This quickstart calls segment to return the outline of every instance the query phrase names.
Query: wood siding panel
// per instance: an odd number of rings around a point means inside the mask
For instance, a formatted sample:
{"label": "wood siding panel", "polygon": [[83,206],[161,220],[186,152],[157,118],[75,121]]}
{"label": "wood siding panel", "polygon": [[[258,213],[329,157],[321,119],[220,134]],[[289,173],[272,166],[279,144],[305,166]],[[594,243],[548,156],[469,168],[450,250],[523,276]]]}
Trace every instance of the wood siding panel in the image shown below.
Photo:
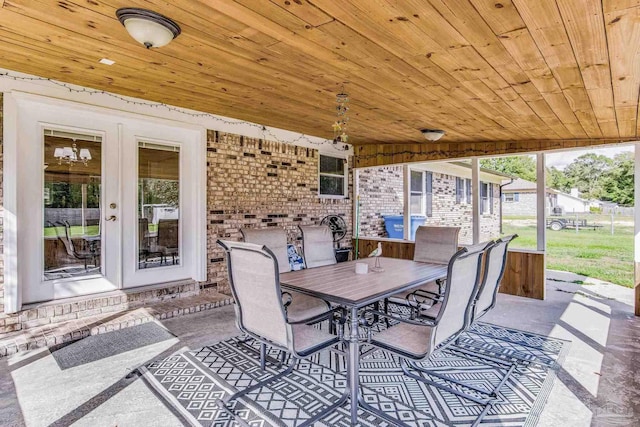
{"label": "wood siding panel", "polygon": [[635,288],[635,314],[636,316],[640,316],[640,263],[636,262],[634,265]]}
{"label": "wood siding panel", "polygon": [[526,297],[543,300],[545,297],[545,282],[546,278],[545,265],[545,257],[544,253],[519,252],[510,250],[508,253],[507,264],[504,277],[501,283],[500,292],[513,295]]}
{"label": "wood siding panel", "polygon": [[[366,258],[372,251],[376,249],[379,242],[382,242],[382,246],[383,256],[387,257],[412,260],[414,255],[414,242],[390,241],[383,241],[375,239],[367,239],[360,238],[358,243],[359,247],[360,258]],[[355,249],[355,238],[354,240],[353,246]]]}
{"label": "wood siding panel", "polygon": [[[521,252],[516,250],[509,250],[505,275],[500,286],[501,293],[543,300],[545,296],[545,282],[546,278],[544,253]],[[383,255],[387,257],[405,259],[413,259],[414,251],[414,243],[401,241],[386,241],[382,240]],[[375,249],[381,240],[360,238],[359,243],[359,252],[365,257]],[[636,295],[640,295],[640,287],[636,287]],[[355,249],[355,238],[353,243]]]}

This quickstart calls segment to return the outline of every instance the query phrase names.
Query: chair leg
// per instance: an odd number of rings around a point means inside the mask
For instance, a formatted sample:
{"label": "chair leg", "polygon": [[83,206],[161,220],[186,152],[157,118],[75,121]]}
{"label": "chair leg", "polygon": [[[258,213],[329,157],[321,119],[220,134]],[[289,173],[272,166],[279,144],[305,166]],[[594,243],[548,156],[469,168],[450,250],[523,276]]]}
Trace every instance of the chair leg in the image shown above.
{"label": "chair leg", "polygon": [[[499,391],[506,383],[517,367],[516,363],[511,363],[505,374],[496,387],[491,391],[487,391],[465,383],[458,381],[424,368],[418,366],[413,362],[406,361],[405,359],[401,359],[401,367],[406,375],[417,380],[434,386],[479,404],[485,406],[472,425],[473,427],[478,426],[483,419],[497,400],[497,396]],[[438,378],[443,380],[489,396],[487,399],[482,399],[451,387],[428,379],[421,375],[417,375],[410,371],[409,367],[421,373]]]}
{"label": "chair leg", "polygon": [[261,343],[260,346],[260,362],[261,370],[263,370],[264,372],[266,365],[266,345],[265,343]]}
{"label": "chair leg", "polygon": [[444,287],[446,283],[446,279],[438,279],[436,280],[436,284],[438,287],[438,294],[435,300],[434,299],[434,304],[438,301],[442,302],[445,290]]}
{"label": "chair leg", "polygon": [[[555,361],[549,358],[547,361],[536,356],[532,356],[516,351],[511,351],[505,357],[518,360],[527,363],[535,362],[543,365],[549,367],[555,366]],[[481,333],[474,331],[469,331],[473,334],[509,343],[512,343],[512,341],[486,334]],[[478,347],[479,349],[481,344],[483,348],[497,348],[496,353],[501,353],[499,346],[478,342]],[[518,346],[535,349],[539,349],[536,347],[530,346],[526,344],[517,343]],[[459,348],[468,344],[458,344],[460,339],[458,339],[455,345]],[[483,355],[478,355],[478,357],[488,357]],[[473,344],[469,345],[474,348]],[[531,359],[535,359],[535,361]]]}
{"label": "chair leg", "polygon": [[[401,367],[405,375],[416,380],[444,390],[481,405],[487,405],[491,399],[482,399],[451,387],[431,380],[421,375],[418,375],[410,371],[411,368],[427,375],[431,375],[431,372],[423,368],[418,367],[414,364],[410,364],[405,360],[401,358]],[[458,384],[455,380],[445,379],[452,383]],[[442,378],[437,375],[433,375],[439,378]]]}

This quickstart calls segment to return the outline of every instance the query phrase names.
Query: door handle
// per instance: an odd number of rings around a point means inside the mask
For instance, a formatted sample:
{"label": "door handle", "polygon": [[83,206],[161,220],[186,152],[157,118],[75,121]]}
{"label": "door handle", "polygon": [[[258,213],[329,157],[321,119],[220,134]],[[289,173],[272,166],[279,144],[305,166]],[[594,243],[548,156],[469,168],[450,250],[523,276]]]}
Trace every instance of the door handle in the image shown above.
{"label": "door handle", "polygon": [[117,219],[118,218],[114,215],[112,215],[107,218],[104,219],[107,221],[116,221]]}

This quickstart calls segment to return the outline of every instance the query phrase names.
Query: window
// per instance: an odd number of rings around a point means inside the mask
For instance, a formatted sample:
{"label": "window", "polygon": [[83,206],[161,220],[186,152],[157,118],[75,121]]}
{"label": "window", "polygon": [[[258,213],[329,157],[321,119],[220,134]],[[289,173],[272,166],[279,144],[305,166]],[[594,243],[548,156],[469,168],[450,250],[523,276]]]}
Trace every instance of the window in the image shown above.
{"label": "window", "polygon": [[462,178],[456,177],[456,204],[470,204],[472,199],[471,198],[471,180]]}
{"label": "window", "polygon": [[147,268],[181,264],[179,239],[180,229],[179,225],[180,211],[180,173],[179,169],[180,161],[180,148],[176,146],[163,145],[140,141],[138,149],[138,264],[138,268]]}
{"label": "window", "polygon": [[424,209],[425,205],[424,200],[424,173],[420,171],[411,171],[410,194],[410,208],[411,214],[424,215]]}
{"label": "window", "polygon": [[410,206],[411,214],[420,215],[432,216],[432,172],[411,171],[410,194]]}
{"label": "window", "polygon": [[101,242],[100,223],[101,178],[102,174],[101,155],[102,137],[95,135],[85,135],[46,129],[44,133],[44,198],[43,202],[44,216],[44,227],[42,235],[44,240],[44,281],[101,274]]}
{"label": "window", "polygon": [[432,217],[433,213],[433,176],[432,172],[427,172],[426,175],[426,217]]}
{"label": "window", "polygon": [[504,193],[503,196],[504,202],[510,203],[516,201],[515,198],[515,193]]}
{"label": "window", "polygon": [[481,214],[493,214],[493,185],[490,183],[481,182],[480,185],[481,195],[480,193],[481,198],[480,211]]}
{"label": "window", "polygon": [[333,197],[346,197],[347,187],[347,174],[346,159],[320,155],[319,176],[319,192],[320,196]]}

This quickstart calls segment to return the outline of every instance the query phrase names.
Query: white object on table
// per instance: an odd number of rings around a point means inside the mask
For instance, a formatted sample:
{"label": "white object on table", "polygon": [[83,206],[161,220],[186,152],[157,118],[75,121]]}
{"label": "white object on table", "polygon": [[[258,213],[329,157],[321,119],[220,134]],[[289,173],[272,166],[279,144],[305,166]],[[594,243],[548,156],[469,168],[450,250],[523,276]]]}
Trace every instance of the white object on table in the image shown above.
{"label": "white object on table", "polygon": [[364,263],[356,263],[355,266],[355,270],[356,274],[367,274],[368,272],[368,264]]}

